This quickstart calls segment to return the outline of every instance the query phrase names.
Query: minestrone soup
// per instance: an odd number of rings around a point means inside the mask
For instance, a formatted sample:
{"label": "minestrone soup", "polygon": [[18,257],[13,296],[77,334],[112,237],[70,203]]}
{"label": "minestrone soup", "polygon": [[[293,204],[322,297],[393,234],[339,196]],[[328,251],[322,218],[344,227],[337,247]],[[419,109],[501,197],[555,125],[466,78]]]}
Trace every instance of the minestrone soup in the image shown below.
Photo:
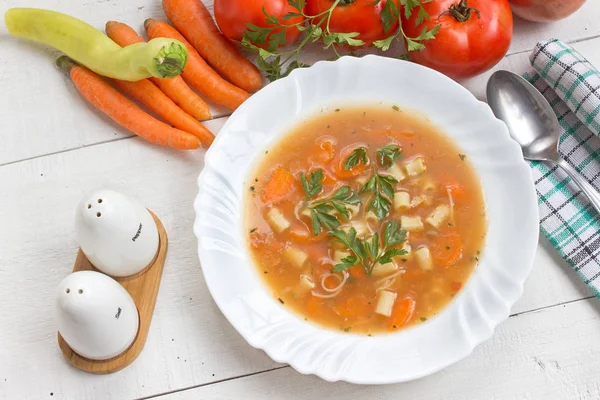
{"label": "minestrone soup", "polygon": [[306,320],[325,327],[360,334],[388,332],[426,321],[440,311],[464,285],[479,259],[486,232],[485,206],[479,181],[468,159],[452,141],[424,118],[394,106],[380,107],[345,107],[321,113],[299,125],[266,153],[248,183],[246,226],[250,251],[260,274],[276,300]]}

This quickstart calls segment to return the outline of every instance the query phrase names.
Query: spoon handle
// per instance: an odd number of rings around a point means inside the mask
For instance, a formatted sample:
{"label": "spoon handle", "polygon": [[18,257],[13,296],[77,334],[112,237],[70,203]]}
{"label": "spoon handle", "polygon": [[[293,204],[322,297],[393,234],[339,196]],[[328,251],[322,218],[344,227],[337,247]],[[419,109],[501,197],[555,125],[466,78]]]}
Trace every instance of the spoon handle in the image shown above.
{"label": "spoon handle", "polygon": [[600,193],[584,178],[567,162],[561,158],[557,163],[569,176],[581,189],[587,196],[589,200],[599,214],[600,214]]}

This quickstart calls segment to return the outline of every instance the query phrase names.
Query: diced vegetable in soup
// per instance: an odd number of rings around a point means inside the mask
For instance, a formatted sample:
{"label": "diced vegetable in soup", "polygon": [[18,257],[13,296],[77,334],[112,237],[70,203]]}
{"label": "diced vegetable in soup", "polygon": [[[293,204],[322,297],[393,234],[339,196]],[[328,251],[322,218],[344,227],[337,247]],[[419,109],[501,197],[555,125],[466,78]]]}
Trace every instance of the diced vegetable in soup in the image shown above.
{"label": "diced vegetable in soup", "polygon": [[249,182],[247,205],[247,234],[255,264],[274,298],[306,320],[325,327],[360,334],[371,334],[393,331],[425,321],[441,311],[464,285],[478,262],[486,233],[485,207],[479,181],[467,158],[450,139],[420,116],[391,107],[342,108],[322,113],[298,126],[265,154]]}

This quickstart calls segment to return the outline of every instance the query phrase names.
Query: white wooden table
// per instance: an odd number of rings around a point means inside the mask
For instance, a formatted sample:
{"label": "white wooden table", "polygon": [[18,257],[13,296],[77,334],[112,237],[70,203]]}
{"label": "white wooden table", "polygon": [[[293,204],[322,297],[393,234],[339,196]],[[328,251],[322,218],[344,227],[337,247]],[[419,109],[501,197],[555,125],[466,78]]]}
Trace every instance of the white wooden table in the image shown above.
{"label": "white wooden table", "polygon": [[[511,317],[497,329],[492,339],[475,349],[470,357],[433,376],[405,384],[374,387],[325,382],[315,377],[300,375],[287,366],[273,362],[263,352],[251,348],[226,321],[210,297],[201,273],[192,228],[194,217],[192,203],[197,191],[196,179],[203,165],[203,152],[183,153],[152,146],[126,132],[84,103],[70,82],[52,65],[58,52],[9,37],[0,23],[0,192],[0,399],[125,399],[154,397],[163,400],[212,399],[297,399],[344,398],[385,399],[600,399],[600,303],[546,242],[541,241],[533,270],[526,284],[524,294],[514,307]],[[170,249],[154,317],[145,350],[133,364],[121,372],[106,376],[93,376],[74,369],[63,359],[56,342],[56,328],[52,315],[52,302],[55,286],[71,271],[77,248],[73,227],[74,207],[86,191],[106,186],[134,195],[161,217],[170,236]],[[568,41],[600,67],[600,1],[590,0],[578,13],[565,21],[545,25],[516,21],[514,41],[507,57],[496,67],[522,73],[528,68],[528,55],[537,40],[553,37]],[[159,0],[0,0],[0,14],[14,6],[44,7],[70,13],[102,28],[107,20],[125,21],[140,31],[145,18],[164,18]],[[489,73],[464,83],[478,98],[482,98]],[[217,118],[206,125],[217,133],[227,116],[218,110]]]}

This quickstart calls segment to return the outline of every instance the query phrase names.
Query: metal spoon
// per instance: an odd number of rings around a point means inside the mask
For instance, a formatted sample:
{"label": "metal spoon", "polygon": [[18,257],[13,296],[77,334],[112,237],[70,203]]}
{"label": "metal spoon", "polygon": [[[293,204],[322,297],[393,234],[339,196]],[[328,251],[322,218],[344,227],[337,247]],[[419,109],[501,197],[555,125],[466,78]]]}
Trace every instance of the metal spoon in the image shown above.
{"label": "metal spoon", "polygon": [[558,146],[560,133],[558,121],[549,103],[537,89],[523,78],[513,73],[506,71],[497,71],[490,78],[487,85],[487,100],[496,117],[505,122],[508,127],[511,136],[521,147],[525,159],[548,162],[560,166],[588,197],[596,211],[600,213],[600,195],[597,190],[558,154]]}

